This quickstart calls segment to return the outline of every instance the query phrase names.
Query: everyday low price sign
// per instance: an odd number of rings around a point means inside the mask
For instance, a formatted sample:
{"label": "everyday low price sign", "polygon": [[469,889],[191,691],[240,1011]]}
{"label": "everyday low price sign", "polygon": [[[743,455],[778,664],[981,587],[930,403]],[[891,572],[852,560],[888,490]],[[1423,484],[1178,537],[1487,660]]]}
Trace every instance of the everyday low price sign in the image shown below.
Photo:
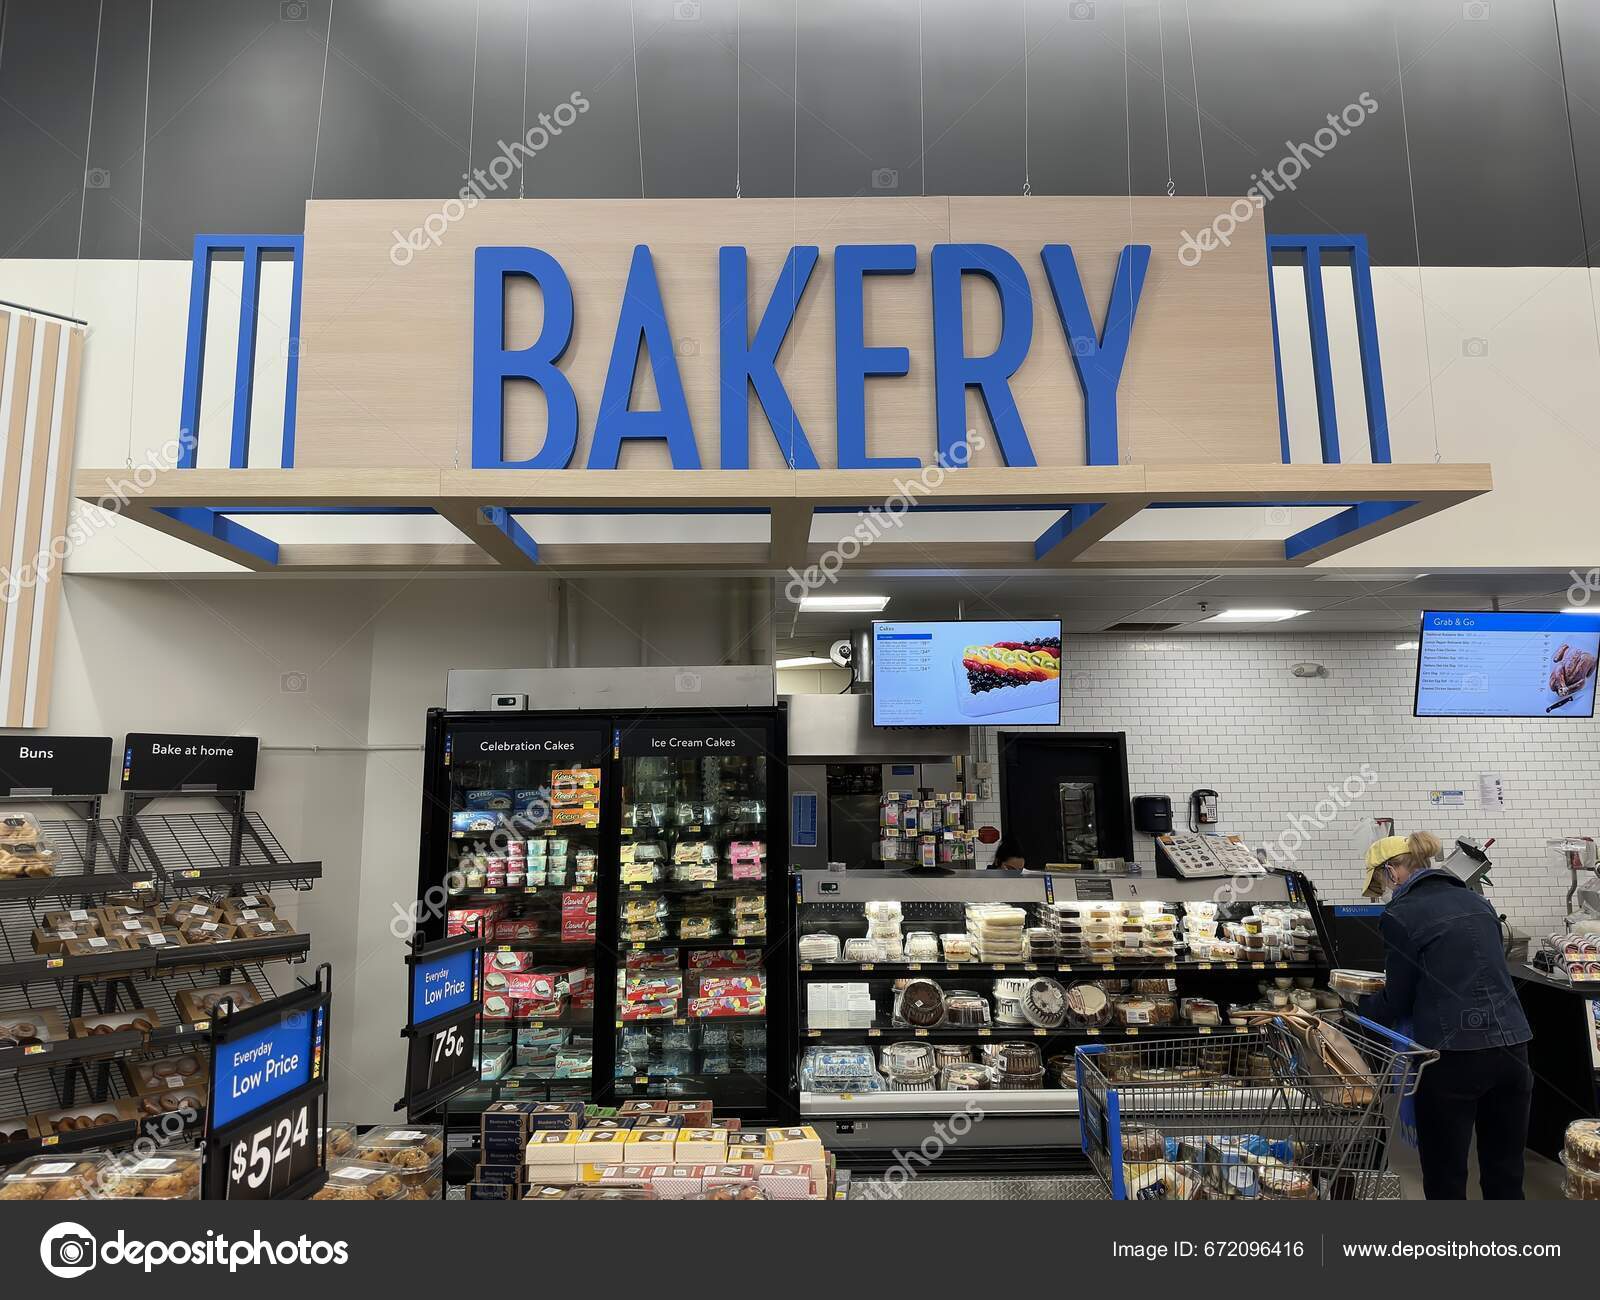
{"label": "everyday low price sign", "polygon": [[214,1125],[224,1126],[290,1093],[312,1080],[313,1016],[301,1012],[244,1037],[217,1047]]}

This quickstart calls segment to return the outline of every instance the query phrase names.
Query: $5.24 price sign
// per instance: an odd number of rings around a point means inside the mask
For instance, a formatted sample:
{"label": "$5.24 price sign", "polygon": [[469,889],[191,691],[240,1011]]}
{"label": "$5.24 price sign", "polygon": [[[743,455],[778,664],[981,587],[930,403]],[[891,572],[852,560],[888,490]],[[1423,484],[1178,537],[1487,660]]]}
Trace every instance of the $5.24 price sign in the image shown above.
{"label": "$5.24 price sign", "polygon": [[289,1102],[263,1114],[232,1137],[228,1146],[226,1198],[232,1200],[269,1199],[300,1181],[316,1167],[319,1157],[322,1094],[317,1094]]}

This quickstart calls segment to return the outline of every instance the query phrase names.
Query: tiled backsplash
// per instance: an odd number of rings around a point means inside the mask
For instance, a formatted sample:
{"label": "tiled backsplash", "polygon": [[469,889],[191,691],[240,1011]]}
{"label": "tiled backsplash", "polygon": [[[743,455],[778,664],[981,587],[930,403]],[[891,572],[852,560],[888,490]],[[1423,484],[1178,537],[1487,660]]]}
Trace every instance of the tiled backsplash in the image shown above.
{"label": "tiled backsplash", "polygon": [[[1416,651],[1397,649],[1393,634],[1306,637],[1222,636],[1161,640],[1084,636],[1067,638],[1062,731],[1123,731],[1127,742],[1130,794],[1170,794],[1177,827],[1184,827],[1189,791],[1206,786],[1220,792],[1221,831],[1241,834],[1253,845],[1293,846],[1292,824],[1304,832],[1294,862],[1313,879],[1326,902],[1358,902],[1370,817],[1393,816],[1397,833],[1430,828],[1449,846],[1457,835],[1494,839],[1491,899],[1513,924],[1539,935],[1560,927],[1568,878],[1543,841],[1564,834],[1600,835],[1600,719],[1416,719],[1412,714]],[[1000,825],[1000,770],[996,728],[983,734],[996,777],[991,799],[980,804],[981,821]],[[1504,781],[1504,808],[1486,812],[1479,804],[1479,775],[1495,774]],[[1465,807],[1431,806],[1433,789],[1462,789]],[[1327,676],[1296,678],[1289,666],[1307,660],[1325,665]],[[1136,857],[1151,871],[1154,853],[1150,837],[1136,833]],[[1325,801],[1348,781],[1358,795],[1339,811]],[[1364,764],[1376,778],[1363,782]]]}

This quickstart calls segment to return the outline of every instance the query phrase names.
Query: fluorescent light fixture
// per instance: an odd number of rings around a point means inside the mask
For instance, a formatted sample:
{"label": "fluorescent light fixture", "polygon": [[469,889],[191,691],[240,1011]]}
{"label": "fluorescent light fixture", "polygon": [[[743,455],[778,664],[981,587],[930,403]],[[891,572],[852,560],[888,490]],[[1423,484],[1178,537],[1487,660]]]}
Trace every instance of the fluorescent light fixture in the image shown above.
{"label": "fluorescent light fixture", "polygon": [[890,601],[890,597],[883,595],[808,595],[801,598],[800,605],[801,612],[835,612],[874,613],[881,612]]}
{"label": "fluorescent light fixture", "polygon": [[1562,609],[1561,613],[1568,615],[1579,615],[1600,613],[1600,607],[1578,606],[1568,606]]}
{"label": "fluorescent light fixture", "polygon": [[780,669],[791,669],[828,666],[832,664],[831,660],[825,657],[809,656],[798,657],[776,660],[776,667]]}
{"label": "fluorescent light fixture", "polygon": [[1395,644],[1395,650],[1415,650],[1419,648],[1419,642],[1415,641],[1409,641]]}
{"label": "fluorescent light fixture", "polygon": [[1309,611],[1299,609],[1265,609],[1230,609],[1198,621],[1203,622],[1229,622],[1246,623],[1283,621],[1299,617]]}

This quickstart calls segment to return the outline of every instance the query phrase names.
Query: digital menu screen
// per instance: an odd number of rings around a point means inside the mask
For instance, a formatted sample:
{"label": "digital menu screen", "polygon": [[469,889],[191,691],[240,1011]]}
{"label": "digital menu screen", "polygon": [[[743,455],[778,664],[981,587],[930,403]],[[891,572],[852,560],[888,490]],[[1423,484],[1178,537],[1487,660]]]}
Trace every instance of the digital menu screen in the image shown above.
{"label": "digital menu screen", "polygon": [[1523,717],[1590,718],[1594,714],[1597,658],[1600,654],[1600,612],[1592,613],[1425,611],[1422,616],[1414,713],[1420,717]]}
{"label": "digital menu screen", "polygon": [[874,622],[874,724],[878,726],[955,726],[993,723],[1060,725],[1062,644],[1060,620]]}

